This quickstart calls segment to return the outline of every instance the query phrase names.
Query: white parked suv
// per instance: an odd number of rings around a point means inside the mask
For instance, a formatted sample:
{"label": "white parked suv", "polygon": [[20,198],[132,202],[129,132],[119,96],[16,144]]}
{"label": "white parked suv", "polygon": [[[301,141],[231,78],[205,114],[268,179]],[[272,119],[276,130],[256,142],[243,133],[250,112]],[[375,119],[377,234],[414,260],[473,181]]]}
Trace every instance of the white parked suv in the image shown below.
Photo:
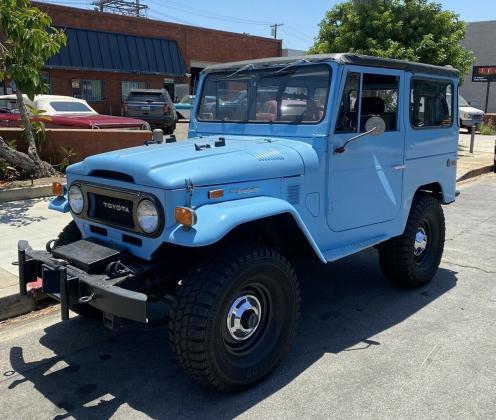
{"label": "white parked suv", "polygon": [[459,96],[459,112],[460,128],[465,128],[469,129],[473,126],[480,126],[483,122],[484,115],[484,111],[474,107],[467,101],[461,96]]}

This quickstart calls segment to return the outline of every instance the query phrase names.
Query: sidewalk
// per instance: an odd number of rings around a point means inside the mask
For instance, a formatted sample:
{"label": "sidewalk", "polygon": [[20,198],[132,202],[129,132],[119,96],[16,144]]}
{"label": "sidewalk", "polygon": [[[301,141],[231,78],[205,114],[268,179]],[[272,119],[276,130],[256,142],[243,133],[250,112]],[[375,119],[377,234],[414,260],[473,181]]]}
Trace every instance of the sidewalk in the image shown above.
{"label": "sidewalk", "polygon": [[11,263],[17,260],[17,242],[21,239],[28,239],[33,248],[44,249],[46,242],[56,236],[71,219],[70,214],[63,214],[48,210],[49,197],[4,203],[0,203],[0,239],[1,243],[0,252],[0,321],[6,318],[23,314],[31,311],[36,303],[35,297],[29,294],[25,297],[19,295],[19,289],[17,273],[19,268]]}
{"label": "sidewalk", "polygon": [[460,134],[459,141],[457,171],[457,181],[462,181],[494,170],[494,157],[496,136],[490,136],[476,135],[474,143],[474,152],[472,155],[469,151],[470,143],[470,134]]}

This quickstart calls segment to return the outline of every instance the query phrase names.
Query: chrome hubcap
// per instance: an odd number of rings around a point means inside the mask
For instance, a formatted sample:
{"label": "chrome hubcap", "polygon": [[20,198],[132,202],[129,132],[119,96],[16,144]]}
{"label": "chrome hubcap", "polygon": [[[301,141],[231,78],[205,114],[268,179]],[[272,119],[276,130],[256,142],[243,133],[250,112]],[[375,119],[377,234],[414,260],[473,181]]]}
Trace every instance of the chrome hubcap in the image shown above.
{"label": "chrome hubcap", "polygon": [[235,300],[228,311],[227,318],[227,328],[229,333],[232,338],[238,341],[246,340],[253,335],[259,326],[262,314],[260,302],[254,295],[243,295]]}
{"label": "chrome hubcap", "polygon": [[420,257],[425,251],[427,247],[428,242],[428,238],[425,230],[423,227],[419,227],[416,234],[415,238],[414,249],[414,253],[415,257]]}

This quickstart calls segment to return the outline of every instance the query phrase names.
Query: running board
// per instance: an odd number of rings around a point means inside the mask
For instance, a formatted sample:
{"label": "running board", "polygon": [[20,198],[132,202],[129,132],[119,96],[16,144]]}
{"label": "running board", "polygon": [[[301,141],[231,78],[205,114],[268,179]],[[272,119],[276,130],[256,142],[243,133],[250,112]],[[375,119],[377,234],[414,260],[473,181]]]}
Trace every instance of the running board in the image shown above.
{"label": "running board", "polygon": [[326,261],[331,262],[355,253],[365,249],[382,242],[388,239],[388,236],[382,235],[363,241],[348,245],[338,248],[333,249],[323,252]]}

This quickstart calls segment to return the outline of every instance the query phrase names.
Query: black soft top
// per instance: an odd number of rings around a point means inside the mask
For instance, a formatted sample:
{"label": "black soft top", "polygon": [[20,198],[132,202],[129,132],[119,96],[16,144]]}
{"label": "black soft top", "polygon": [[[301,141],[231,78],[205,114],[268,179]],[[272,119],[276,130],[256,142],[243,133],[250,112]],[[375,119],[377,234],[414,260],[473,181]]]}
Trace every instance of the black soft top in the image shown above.
{"label": "black soft top", "polygon": [[457,78],[459,77],[459,71],[450,66],[438,66],[407,61],[356,54],[348,53],[340,53],[338,54],[328,54],[282,57],[278,57],[225,63],[212,65],[203,70],[203,73],[209,73],[213,72],[235,70],[246,67],[246,69],[257,68],[263,68],[300,62],[316,63],[333,61],[339,64],[344,64],[404,70],[413,73],[420,73]]}

